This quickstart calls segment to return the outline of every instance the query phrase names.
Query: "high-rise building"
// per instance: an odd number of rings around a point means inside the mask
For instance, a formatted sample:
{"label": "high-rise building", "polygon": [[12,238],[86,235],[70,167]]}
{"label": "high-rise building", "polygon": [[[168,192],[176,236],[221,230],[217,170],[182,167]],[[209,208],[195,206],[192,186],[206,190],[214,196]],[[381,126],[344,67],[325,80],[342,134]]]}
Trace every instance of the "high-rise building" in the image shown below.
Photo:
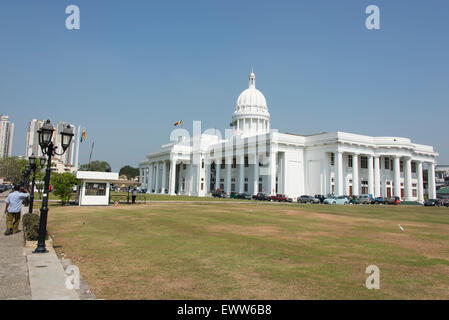
{"label": "high-rise building", "polygon": [[[43,156],[41,149],[39,145],[38,136],[38,131],[42,126],[45,122],[42,120],[34,119],[29,122],[28,127],[27,134],[26,151],[25,155],[28,157],[33,154],[38,157]],[[75,139],[73,139],[72,143],[62,156],[56,155],[53,158],[52,162],[52,166],[56,171],[61,172],[72,172],[74,169],[73,163],[74,149],[74,143]],[[75,130],[74,126],[65,122],[59,122],[56,124],[55,129],[53,136],[53,141],[56,146],[58,146],[57,153],[61,153],[63,150],[59,150],[61,143],[61,136],[60,134],[67,125],[69,125]]]}
{"label": "high-rise building", "polygon": [[11,156],[12,151],[12,147],[14,128],[14,123],[10,122],[8,116],[0,115],[0,158],[3,159],[7,157]]}

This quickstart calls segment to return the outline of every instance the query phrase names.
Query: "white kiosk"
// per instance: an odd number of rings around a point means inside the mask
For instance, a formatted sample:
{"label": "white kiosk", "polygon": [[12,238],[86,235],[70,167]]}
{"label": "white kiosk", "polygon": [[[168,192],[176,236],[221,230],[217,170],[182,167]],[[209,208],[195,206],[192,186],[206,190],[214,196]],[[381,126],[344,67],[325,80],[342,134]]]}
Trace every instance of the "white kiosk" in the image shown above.
{"label": "white kiosk", "polygon": [[81,185],[79,196],[79,202],[78,200],[80,206],[91,206],[100,205],[105,206],[109,205],[110,185],[116,181],[117,181],[119,177],[118,173],[105,172],[85,171],[78,171],[76,175],[77,179],[80,179]]}

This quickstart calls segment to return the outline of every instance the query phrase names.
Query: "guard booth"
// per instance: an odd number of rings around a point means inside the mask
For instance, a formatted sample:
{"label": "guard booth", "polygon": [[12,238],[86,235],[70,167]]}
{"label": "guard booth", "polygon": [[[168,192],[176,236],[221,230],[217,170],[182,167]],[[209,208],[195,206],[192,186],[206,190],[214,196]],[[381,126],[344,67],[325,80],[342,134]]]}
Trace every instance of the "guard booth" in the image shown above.
{"label": "guard booth", "polygon": [[81,206],[105,206],[109,205],[110,189],[110,185],[115,182],[118,178],[118,173],[105,172],[85,171],[78,171],[76,175],[77,179],[80,180],[81,185],[78,196],[78,204]]}

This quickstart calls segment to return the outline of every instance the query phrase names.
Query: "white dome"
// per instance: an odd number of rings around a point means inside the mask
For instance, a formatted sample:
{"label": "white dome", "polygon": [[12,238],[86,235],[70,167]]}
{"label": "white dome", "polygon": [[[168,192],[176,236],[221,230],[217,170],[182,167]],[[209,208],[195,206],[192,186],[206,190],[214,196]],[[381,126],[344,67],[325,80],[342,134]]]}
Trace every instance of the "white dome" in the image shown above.
{"label": "white dome", "polygon": [[253,114],[256,113],[260,113],[264,115],[268,115],[268,109],[266,100],[264,96],[255,86],[255,79],[256,79],[255,75],[252,71],[249,77],[249,88],[243,91],[238,98],[235,109],[235,113],[249,113]]}
{"label": "white dome", "polygon": [[237,112],[240,106],[240,108],[245,107],[256,107],[263,108],[267,110],[267,104],[266,100],[264,96],[259,90],[254,87],[250,87],[242,92],[238,98],[237,101],[236,110]]}
{"label": "white dome", "polygon": [[269,114],[266,100],[264,96],[255,86],[255,81],[256,77],[253,71],[249,76],[249,88],[243,91],[238,98],[237,101],[231,124],[234,128],[235,135],[246,135],[263,134],[269,132],[270,128],[270,114]]}

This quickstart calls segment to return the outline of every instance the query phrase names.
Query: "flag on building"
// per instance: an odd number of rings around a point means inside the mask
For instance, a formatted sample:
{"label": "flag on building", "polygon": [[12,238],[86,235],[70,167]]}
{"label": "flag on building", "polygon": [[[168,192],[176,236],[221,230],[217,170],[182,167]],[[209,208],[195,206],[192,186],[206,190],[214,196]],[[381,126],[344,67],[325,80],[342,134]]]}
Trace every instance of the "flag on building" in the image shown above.
{"label": "flag on building", "polygon": [[182,120],[181,120],[177,122],[173,125],[176,126],[181,125],[182,124]]}
{"label": "flag on building", "polygon": [[80,140],[81,143],[87,139],[86,131],[87,130],[83,129],[82,134]]}

